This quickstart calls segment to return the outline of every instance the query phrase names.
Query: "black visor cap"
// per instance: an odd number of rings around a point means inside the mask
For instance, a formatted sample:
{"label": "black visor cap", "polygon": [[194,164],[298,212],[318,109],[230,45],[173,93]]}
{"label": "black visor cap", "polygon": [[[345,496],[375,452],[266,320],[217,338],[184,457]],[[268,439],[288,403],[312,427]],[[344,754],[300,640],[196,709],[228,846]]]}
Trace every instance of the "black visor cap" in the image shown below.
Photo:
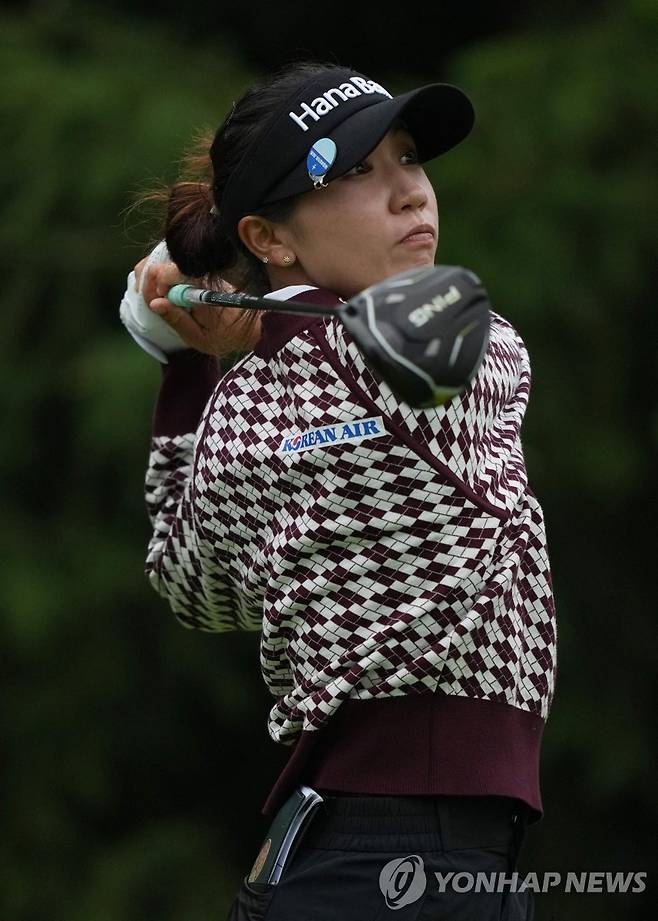
{"label": "black visor cap", "polygon": [[420,162],[431,160],[460,143],[470,132],[474,123],[474,110],[469,98],[458,88],[449,84],[431,84],[394,97],[379,84],[350,69],[328,70],[307,82],[281,104],[264,131],[250,147],[230,178],[219,203],[220,220],[226,232],[237,238],[237,224],[243,215],[259,212],[261,207],[314,189],[314,182],[307,169],[307,157],[314,144],[322,138],[330,138],[336,144],[336,158],[323,176],[326,184],[346,173],[371,153],[384,137],[397,118],[402,118],[417,145]]}
{"label": "black visor cap", "polygon": [[[423,87],[390,99],[383,98],[381,102],[355,112],[327,135],[335,142],[337,149],[336,160],[326,175],[327,182],[344,175],[372,152],[382,140],[396,120],[401,117],[415,141],[420,162],[427,162],[450,150],[468,136],[474,124],[474,110],[468,97],[456,87],[445,84],[436,84]],[[274,186],[263,199],[263,204],[268,204],[312,189],[312,180],[308,177],[305,156],[291,172]],[[309,149],[318,137],[313,137],[309,143]]]}

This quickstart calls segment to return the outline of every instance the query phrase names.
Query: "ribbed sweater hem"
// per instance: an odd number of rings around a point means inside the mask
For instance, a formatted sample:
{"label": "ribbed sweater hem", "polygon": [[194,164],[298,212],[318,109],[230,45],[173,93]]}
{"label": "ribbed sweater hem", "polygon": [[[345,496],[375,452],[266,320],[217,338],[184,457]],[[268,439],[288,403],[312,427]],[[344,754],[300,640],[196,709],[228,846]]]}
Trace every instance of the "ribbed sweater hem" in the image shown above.
{"label": "ribbed sweater hem", "polygon": [[501,796],[517,798],[530,807],[529,823],[539,821],[543,815],[539,776],[540,751],[545,721],[539,716],[503,703],[434,693],[368,700],[347,700],[321,730],[304,730],[262,809],[262,815],[273,816],[298,784],[304,783],[321,792],[384,795],[426,795]]}

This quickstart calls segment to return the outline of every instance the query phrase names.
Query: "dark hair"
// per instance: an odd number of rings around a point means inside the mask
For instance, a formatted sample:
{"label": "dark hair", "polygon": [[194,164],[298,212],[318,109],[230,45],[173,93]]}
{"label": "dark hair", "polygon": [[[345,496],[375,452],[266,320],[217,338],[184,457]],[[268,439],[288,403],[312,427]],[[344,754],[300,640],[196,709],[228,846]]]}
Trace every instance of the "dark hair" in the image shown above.
{"label": "dark hair", "polygon": [[[199,137],[183,159],[182,175],[174,185],[142,195],[137,204],[153,201],[166,204],[165,226],[163,235],[172,258],[183,274],[192,277],[205,277],[209,286],[225,278],[240,291],[260,296],[270,291],[268,275],[263,264],[240,241],[236,243],[222,231],[218,217],[222,204],[222,194],[231,175],[247,151],[269,127],[273,113],[300,85],[324,71],[341,69],[342,65],[309,61],[299,61],[283,67],[267,78],[253,85],[238,99],[212,139],[206,134]],[[239,324],[241,333],[230,339],[222,353],[248,350],[254,327],[263,310],[245,310]],[[257,213],[274,221],[283,222],[291,216],[300,196],[296,195],[258,208]]]}

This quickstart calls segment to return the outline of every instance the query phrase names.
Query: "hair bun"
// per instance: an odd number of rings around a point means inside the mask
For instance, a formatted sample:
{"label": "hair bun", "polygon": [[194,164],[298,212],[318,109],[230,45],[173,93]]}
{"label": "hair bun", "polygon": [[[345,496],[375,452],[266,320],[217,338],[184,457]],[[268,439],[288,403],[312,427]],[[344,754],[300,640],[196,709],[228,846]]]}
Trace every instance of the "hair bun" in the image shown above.
{"label": "hair bun", "polygon": [[222,241],[222,235],[219,228],[209,186],[200,182],[183,181],[175,184],[171,187],[168,201],[165,239],[172,258],[183,274],[192,277],[198,277],[208,274],[224,261],[218,251],[224,249],[228,241]]}

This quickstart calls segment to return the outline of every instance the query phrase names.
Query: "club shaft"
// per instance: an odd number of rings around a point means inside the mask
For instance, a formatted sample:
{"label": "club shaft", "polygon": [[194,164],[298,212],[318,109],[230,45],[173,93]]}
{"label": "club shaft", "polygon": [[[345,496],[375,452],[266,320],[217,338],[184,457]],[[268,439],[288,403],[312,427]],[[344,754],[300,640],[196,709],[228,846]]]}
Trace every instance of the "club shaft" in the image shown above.
{"label": "club shaft", "polygon": [[176,285],[169,289],[167,298],[179,306],[186,308],[199,304],[236,307],[244,309],[254,309],[313,316],[317,315],[324,316],[334,315],[338,312],[336,307],[300,302],[282,301],[239,293],[229,293],[206,289],[197,288],[187,285]]}

